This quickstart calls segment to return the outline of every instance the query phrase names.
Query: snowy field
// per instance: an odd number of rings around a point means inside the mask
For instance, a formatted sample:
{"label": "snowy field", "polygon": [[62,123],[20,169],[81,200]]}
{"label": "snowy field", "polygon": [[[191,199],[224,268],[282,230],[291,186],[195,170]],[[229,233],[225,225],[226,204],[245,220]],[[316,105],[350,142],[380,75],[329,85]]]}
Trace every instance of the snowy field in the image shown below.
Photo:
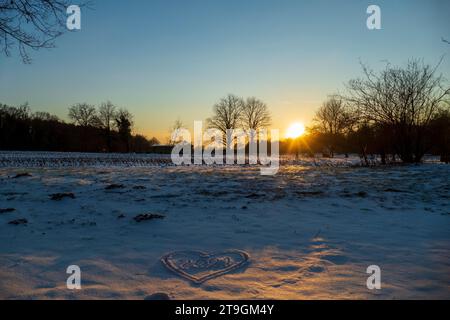
{"label": "snowy field", "polygon": [[[118,299],[144,299],[156,293],[165,293],[172,299],[388,299],[450,298],[450,166],[432,162],[421,165],[365,168],[358,166],[359,158],[327,160],[305,159],[298,161],[284,161],[277,176],[261,176],[259,168],[250,166],[210,167],[204,166],[178,167],[170,165],[170,156],[39,153],[0,153],[0,299],[76,299],[95,298]],[[210,253],[220,253],[232,248],[246,252],[250,258],[247,263],[225,274],[198,284],[181,277],[163,265],[160,258],[174,251],[197,250]],[[82,274],[82,290],[74,291],[66,289],[66,267],[79,264]],[[366,267],[377,264],[381,269],[381,290],[368,290],[366,286]],[[147,212],[160,218],[138,222],[133,218]]]}

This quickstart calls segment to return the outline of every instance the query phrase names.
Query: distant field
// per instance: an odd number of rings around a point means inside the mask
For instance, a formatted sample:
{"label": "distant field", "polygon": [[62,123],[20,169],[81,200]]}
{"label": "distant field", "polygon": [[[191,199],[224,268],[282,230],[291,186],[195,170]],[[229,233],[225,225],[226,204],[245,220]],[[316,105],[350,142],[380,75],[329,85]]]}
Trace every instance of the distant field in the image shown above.
{"label": "distant field", "polygon": [[[55,167],[82,167],[99,166],[106,167],[113,166],[136,167],[172,165],[171,154],[139,154],[117,153],[85,153],[63,152],[5,151],[0,151],[0,167],[46,167],[50,168]],[[334,158],[324,158],[319,155],[313,158],[309,157],[301,157],[297,159],[293,156],[282,155],[279,162],[283,165],[289,165],[293,164],[297,165],[314,166],[362,166],[362,161],[358,155],[351,155],[347,158],[342,155],[338,155]],[[428,156],[424,158],[424,162],[429,163],[438,163],[440,157]],[[375,165],[380,163],[380,159],[375,157],[369,159],[370,163]]]}

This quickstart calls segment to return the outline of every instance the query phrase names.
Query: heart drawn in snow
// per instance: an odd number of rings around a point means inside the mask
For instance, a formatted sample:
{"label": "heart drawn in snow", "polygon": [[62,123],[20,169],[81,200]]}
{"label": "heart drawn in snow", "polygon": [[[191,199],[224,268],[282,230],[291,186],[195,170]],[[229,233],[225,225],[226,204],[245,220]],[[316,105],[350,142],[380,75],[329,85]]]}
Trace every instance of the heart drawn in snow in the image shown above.
{"label": "heart drawn in snow", "polygon": [[249,256],[246,252],[238,250],[227,250],[227,251],[216,253],[206,253],[198,251],[182,251],[169,253],[161,258],[162,263],[170,270],[179,275],[195,283],[199,284],[211,279],[221,276],[244,265],[249,260]]}

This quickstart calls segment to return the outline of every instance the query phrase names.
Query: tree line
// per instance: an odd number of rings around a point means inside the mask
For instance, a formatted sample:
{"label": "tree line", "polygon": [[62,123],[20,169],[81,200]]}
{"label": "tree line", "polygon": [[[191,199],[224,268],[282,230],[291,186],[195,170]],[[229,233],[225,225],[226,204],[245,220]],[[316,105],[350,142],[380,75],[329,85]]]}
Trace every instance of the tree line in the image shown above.
{"label": "tree line", "polygon": [[[363,77],[348,81],[345,94],[332,94],[316,112],[312,126],[307,129],[307,134],[299,138],[280,142],[280,153],[302,153],[312,155],[319,153],[326,157],[333,157],[337,153],[358,153],[367,166],[373,156],[379,156],[382,164],[393,162],[416,163],[421,162],[426,153],[440,155],[443,162],[450,162],[450,89],[442,75],[437,74],[437,70],[443,59],[435,66],[425,64],[422,60],[412,59],[403,67],[398,67],[388,64],[384,70],[376,72],[362,64]],[[256,97],[245,100],[234,95],[228,95],[213,106],[213,116],[207,120],[208,127],[218,129],[226,136],[226,130],[236,128],[259,130],[270,126],[271,118],[267,105]]]}
{"label": "tree line", "polygon": [[154,145],[160,143],[156,138],[148,139],[144,135],[132,134],[133,122],[133,115],[127,110],[123,108],[118,108],[112,103],[108,101],[103,103],[98,107],[85,103],[76,104],[70,107],[68,115],[72,122],[68,123],[47,112],[31,112],[28,103],[17,107],[0,104],[0,150],[58,151],[85,152],[149,152]]}
{"label": "tree line", "polygon": [[449,162],[450,146],[450,87],[446,86],[445,79],[436,73],[440,63],[435,66],[425,64],[422,60],[414,59],[408,62],[405,67],[398,67],[388,64],[384,70],[376,72],[363,65],[363,77],[348,82],[345,94],[334,94],[320,107],[315,116],[314,125],[310,130],[310,134],[306,139],[312,147],[322,149],[325,154],[331,157],[337,152],[345,153],[358,152],[367,164],[369,155],[379,155],[383,164],[394,161],[398,159],[405,163],[420,163],[425,154],[429,153],[441,155],[443,161]]}

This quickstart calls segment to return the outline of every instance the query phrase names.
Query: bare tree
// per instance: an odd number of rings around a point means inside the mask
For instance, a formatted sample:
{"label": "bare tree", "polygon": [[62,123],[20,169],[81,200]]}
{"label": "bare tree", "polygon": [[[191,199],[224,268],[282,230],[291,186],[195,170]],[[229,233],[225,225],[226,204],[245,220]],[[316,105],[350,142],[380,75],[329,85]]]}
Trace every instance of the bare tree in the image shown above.
{"label": "bare tree", "polygon": [[320,127],[322,131],[328,133],[333,134],[337,134],[344,133],[350,127],[353,122],[353,116],[349,108],[341,97],[337,95],[331,95],[328,99],[319,109],[316,113],[314,120]]}
{"label": "bare tree", "polygon": [[396,152],[403,162],[420,162],[427,149],[424,137],[430,122],[440,109],[444,108],[445,103],[450,94],[450,87],[444,87],[444,78],[436,73],[442,59],[436,66],[425,65],[422,60],[410,60],[405,68],[388,65],[381,73],[376,73],[363,65],[364,78],[352,80],[348,84],[349,92],[347,100],[357,108],[359,114],[365,121],[381,126],[392,128],[391,138]]}
{"label": "bare tree", "polygon": [[244,129],[249,130],[256,130],[268,127],[271,123],[271,117],[270,113],[266,104],[260,100],[254,97],[250,97],[252,98],[248,98],[243,106],[241,119],[243,124]]}
{"label": "bare tree", "polygon": [[111,131],[114,125],[114,123],[116,116],[116,107],[112,102],[108,101],[101,104],[98,111],[98,117],[100,121],[101,126],[109,131]]}
{"label": "bare tree", "polygon": [[174,145],[178,143],[182,137],[181,136],[181,130],[184,126],[183,122],[179,119],[177,119],[169,130],[169,145]]}
{"label": "bare tree", "polygon": [[108,150],[109,152],[111,149],[111,145],[112,141],[111,132],[115,124],[116,114],[116,108],[114,104],[109,101],[108,101],[101,104],[98,111],[98,116],[100,124],[102,128],[105,132],[106,142]]}
{"label": "bare tree", "polygon": [[321,134],[324,138],[331,157],[333,158],[336,146],[343,137],[345,133],[349,132],[355,121],[353,114],[340,96],[336,95],[332,95],[328,99],[319,109],[316,113],[314,121],[316,123],[315,130]]}
{"label": "bare tree", "polygon": [[76,124],[83,127],[95,126],[99,126],[99,119],[96,111],[95,106],[84,103],[79,103],[74,105],[69,108],[69,118]]}
{"label": "bare tree", "polygon": [[221,99],[218,103],[214,105],[213,109],[214,115],[210,118],[207,119],[208,127],[220,130],[225,137],[227,129],[236,129],[238,126],[241,119],[242,111],[245,103],[242,98],[229,94],[229,95]]}
{"label": "bare tree", "polygon": [[0,0],[0,48],[6,56],[9,56],[12,48],[17,47],[24,63],[30,63],[31,59],[27,51],[29,49],[37,50],[41,48],[50,48],[54,47],[54,40],[64,33],[66,21],[66,9],[71,3],[67,0]]}

